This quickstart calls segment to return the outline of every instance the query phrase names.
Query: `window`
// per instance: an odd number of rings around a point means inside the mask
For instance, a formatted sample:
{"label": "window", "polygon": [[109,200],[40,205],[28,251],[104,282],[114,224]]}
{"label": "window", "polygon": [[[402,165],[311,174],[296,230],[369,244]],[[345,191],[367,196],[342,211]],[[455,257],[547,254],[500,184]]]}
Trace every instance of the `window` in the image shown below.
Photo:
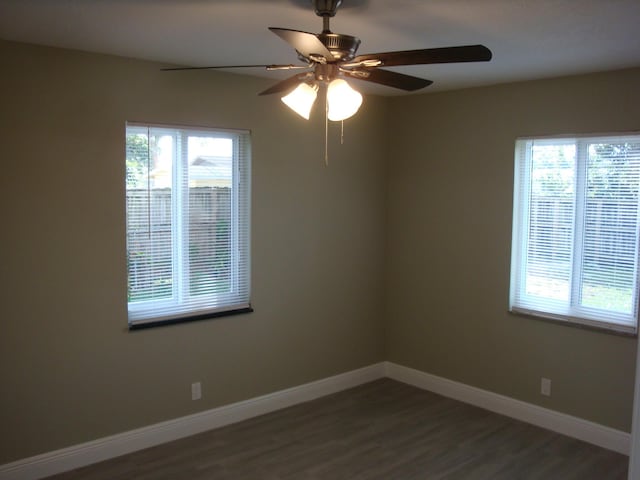
{"label": "window", "polygon": [[250,141],[248,132],[242,132],[141,125],[128,123],[126,129],[126,217],[128,289],[128,312],[130,329],[250,311],[249,250]]}
{"label": "window", "polygon": [[638,301],[638,252],[640,161],[640,134],[573,138],[527,138],[516,141],[513,234],[511,276],[510,311],[517,312],[610,329],[631,334],[636,333]]}

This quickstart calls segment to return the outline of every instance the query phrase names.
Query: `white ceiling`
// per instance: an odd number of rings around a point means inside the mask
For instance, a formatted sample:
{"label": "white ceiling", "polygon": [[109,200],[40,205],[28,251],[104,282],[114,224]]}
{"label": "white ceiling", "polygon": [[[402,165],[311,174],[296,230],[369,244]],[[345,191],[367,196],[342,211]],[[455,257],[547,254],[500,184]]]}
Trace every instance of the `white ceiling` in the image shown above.
{"label": "white ceiling", "polygon": [[[392,69],[408,74],[433,80],[434,84],[421,92],[434,91],[640,66],[640,0],[345,0],[330,25],[333,32],[358,36],[362,41],[358,54],[482,43],[493,51],[493,60],[484,63],[414,66]],[[290,46],[268,30],[269,26],[294,29],[317,33],[322,30],[322,19],[314,14],[310,0],[0,0],[0,38],[11,40],[157,61],[167,65],[219,65],[295,63],[297,58]],[[234,72],[268,76],[277,80],[292,74],[251,69],[241,69]],[[388,95],[403,93],[395,89],[381,87],[364,91]]]}

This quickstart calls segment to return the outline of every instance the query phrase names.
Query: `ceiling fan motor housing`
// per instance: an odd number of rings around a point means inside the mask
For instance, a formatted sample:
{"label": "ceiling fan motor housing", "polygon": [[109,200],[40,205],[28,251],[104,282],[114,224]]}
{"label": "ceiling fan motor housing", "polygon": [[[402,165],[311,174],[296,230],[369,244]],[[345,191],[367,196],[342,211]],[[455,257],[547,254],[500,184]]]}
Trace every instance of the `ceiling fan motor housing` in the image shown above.
{"label": "ceiling fan motor housing", "polygon": [[332,54],[334,58],[334,61],[348,61],[355,57],[358,48],[361,42],[359,38],[347,35],[328,32],[324,32],[317,35],[318,39],[323,43]]}

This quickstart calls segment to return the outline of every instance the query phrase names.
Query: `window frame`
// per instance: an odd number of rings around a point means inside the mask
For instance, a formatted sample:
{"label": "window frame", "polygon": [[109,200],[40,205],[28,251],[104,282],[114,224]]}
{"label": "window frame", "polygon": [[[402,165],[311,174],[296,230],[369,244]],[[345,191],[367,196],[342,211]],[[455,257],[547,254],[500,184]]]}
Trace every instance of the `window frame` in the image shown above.
{"label": "window frame", "polygon": [[[125,137],[136,131],[147,134],[148,139],[153,134],[162,133],[172,136],[171,213],[171,264],[172,292],[170,298],[132,302],[127,300],[129,330],[133,330],[253,312],[250,297],[251,276],[250,271],[250,237],[251,143],[249,131],[202,127],[134,122],[126,122]],[[189,275],[189,185],[185,177],[188,173],[188,139],[192,136],[201,136],[231,139],[233,144],[231,162],[230,237],[231,274],[230,288],[234,294],[221,294],[211,291],[206,296],[207,307],[203,301],[187,301],[196,297],[184,286],[192,279]],[[125,229],[128,244],[128,220]],[[127,278],[129,282],[130,272],[127,266]],[[233,298],[232,302],[222,300]],[[130,252],[127,245],[127,257]]]}
{"label": "window frame", "polygon": [[[584,266],[583,247],[586,235],[585,220],[584,216],[587,209],[587,169],[589,160],[588,145],[596,143],[616,145],[623,139],[633,143],[640,143],[640,133],[635,132],[587,135],[570,135],[517,138],[515,144],[513,208],[509,312],[560,322],[564,324],[584,327],[626,335],[636,336],[638,328],[638,316],[640,297],[638,290],[640,274],[640,235],[638,231],[640,224],[640,199],[636,200],[636,215],[635,232],[636,236],[632,282],[632,313],[628,314],[627,320],[596,318],[588,312],[611,312],[613,317],[620,316],[610,309],[579,306],[580,286]],[[531,176],[532,154],[531,145],[535,142],[539,144],[559,145],[563,143],[572,144],[576,146],[574,173],[575,177],[573,199],[573,220],[571,237],[569,291],[568,310],[559,313],[565,308],[561,306],[555,311],[538,309],[539,301],[530,301],[535,295],[526,294],[526,254],[529,238],[532,184]],[[565,305],[560,300],[556,305]],[[549,306],[555,302],[549,301]]]}

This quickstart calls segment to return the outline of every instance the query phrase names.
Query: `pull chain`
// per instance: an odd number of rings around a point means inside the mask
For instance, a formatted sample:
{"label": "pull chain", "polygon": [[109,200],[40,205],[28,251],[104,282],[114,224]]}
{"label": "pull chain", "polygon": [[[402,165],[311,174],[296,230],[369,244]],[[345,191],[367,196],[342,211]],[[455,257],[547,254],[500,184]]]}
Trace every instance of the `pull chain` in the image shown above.
{"label": "pull chain", "polygon": [[325,165],[328,166],[328,102],[325,101]]}

